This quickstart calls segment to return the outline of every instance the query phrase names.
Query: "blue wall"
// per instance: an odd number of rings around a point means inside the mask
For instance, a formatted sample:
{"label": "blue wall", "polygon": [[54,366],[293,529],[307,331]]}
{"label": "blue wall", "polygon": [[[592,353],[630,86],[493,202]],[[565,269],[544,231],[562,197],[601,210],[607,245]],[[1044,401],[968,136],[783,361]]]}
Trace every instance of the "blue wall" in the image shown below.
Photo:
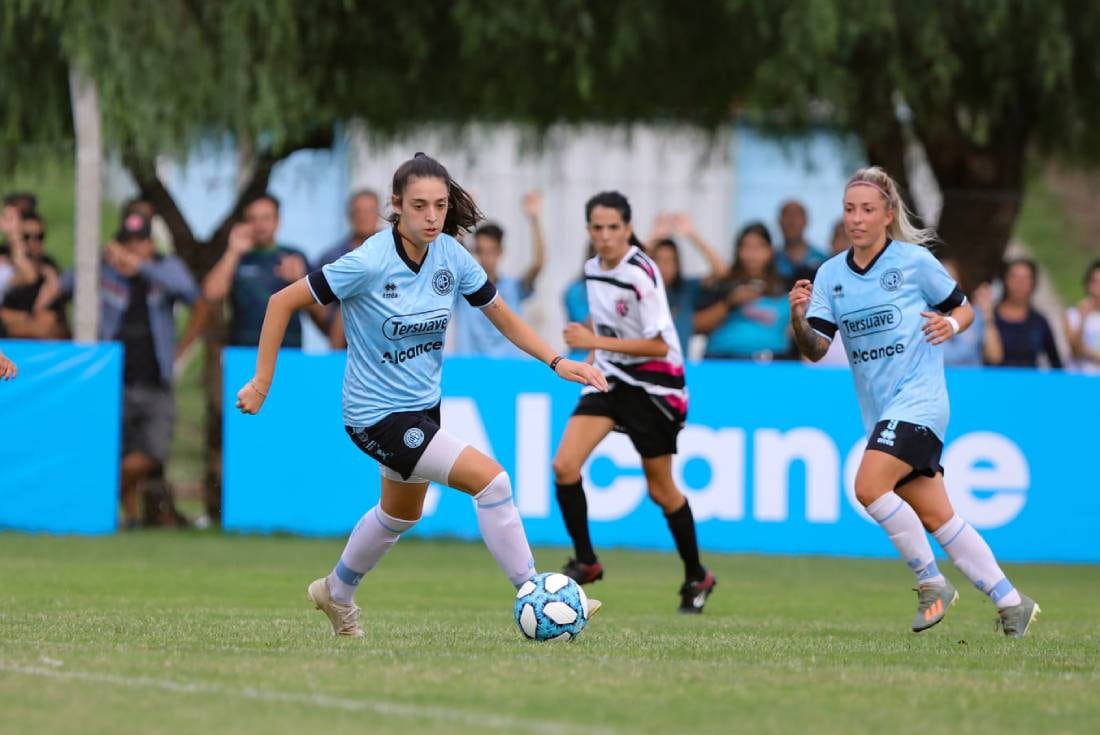
{"label": "blue wall", "polygon": [[121,348],[116,344],[84,346],[58,342],[0,341],[0,347],[18,366],[20,373],[16,380],[0,382],[0,527],[63,533],[108,533],[116,530],[121,415]]}
{"label": "blue wall", "polygon": [[[894,556],[887,538],[859,510],[851,486],[864,442],[849,371],[784,364],[764,366],[737,364],[690,364],[687,375],[692,393],[689,425],[681,435],[675,475],[691,498],[704,550]],[[953,416],[944,455],[948,485],[958,512],[982,530],[1000,557],[1007,560],[1100,561],[1093,535],[1100,531],[1100,474],[1094,470],[1095,434],[1084,406],[1100,406],[1100,380],[1082,376],[1003,369],[949,372]],[[343,354],[312,356],[284,350],[272,394],[258,417],[226,411],[225,527],[245,531],[287,531],[323,535],[343,535],[378,497],[378,469],[346,436],[339,416]],[[554,501],[550,459],[579,392],[532,361],[447,360],[444,379],[444,426],[497,458],[513,477],[517,500],[532,543],[565,545],[568,541]],[[585,473],[596,545],[672,549],[667,529],[659,510],[647,500],[638,459],[626,438],[615,435],[598,448]],[[432,488],[423,521],[412,531],[417,536],[479,537],[470,499],[453,490]],[[233,405],[236,390],[251,376],[255,358],[251,350],[230,350],[226,356],[226,404]]]}

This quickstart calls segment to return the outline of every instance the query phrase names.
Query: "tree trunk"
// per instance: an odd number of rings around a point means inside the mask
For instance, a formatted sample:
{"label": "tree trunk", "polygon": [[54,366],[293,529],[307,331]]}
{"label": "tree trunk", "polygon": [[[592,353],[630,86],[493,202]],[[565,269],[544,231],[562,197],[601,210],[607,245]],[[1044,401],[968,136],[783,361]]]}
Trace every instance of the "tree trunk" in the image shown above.
{"label": "tree trunk", "polygon": [[1013,233],[1022,202],[1025,141],[1015,141],[1010,145],[979,147],[962,138],[949,141],[939,140],[926,143],[929,160],[942,192],[943,207],[938,226],[939,235],[945,244],[945,251],[958,261],[963,289],[969,290],[998,276],[1006,249]]}
{"label": "tree trunk", "polygon": [[76,274],[74,319],[75,323],[74,338],[79,342],[95,342],[99,337],[100,192],[101,194],[102,152],[101,118],[95,81],[76,67],[70,67],[70,89],[76,146],[75,270]]}

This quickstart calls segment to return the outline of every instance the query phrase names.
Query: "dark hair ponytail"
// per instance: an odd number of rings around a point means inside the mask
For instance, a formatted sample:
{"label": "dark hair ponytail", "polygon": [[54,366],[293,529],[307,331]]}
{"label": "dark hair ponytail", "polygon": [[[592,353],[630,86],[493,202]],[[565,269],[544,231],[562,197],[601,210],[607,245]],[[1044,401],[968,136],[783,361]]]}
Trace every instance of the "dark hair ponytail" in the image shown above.
{"label": "dark hair ponytail", "polygon": [[[469,193],[456,183],[442,164],[422,152],[419,152],[399,166],[393,177],[392,190],[394,196],[401,200],[410,178],[438,178],[446,183],[448,191],[448,208],[442,232],[455,237],[462,231],[469,231],[484,217]],[[400,216],[394,212],[389,215],[388,220],[396,226]]]}
{"label": "dark hair ponytail", "polygon": [[[604,191],[593,196],[585,203],[585,212],[586,222],[590,222],[593,209],[597,206],[617,210],[626,224],[631,223],[631,207],[625,196],[617,191]],[[642,243],[631,229],[629,244],[642,248]]]}

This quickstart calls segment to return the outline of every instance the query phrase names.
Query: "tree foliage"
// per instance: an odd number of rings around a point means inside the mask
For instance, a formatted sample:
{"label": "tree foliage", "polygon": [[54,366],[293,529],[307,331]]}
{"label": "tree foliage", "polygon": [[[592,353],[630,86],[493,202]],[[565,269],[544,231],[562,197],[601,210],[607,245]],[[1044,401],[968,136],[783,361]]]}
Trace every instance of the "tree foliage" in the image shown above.
{"label": "tree foliage", "polygon": [[907,141],[922,142],[945,194],[943,235],[973,244],[979,256],[963,266],[987,276],[1012,229],[1029,157],[1039,153],[1095,163],[1100,157],[1100,5],[1085,0],[701,0],[688,4],[666,0],[512,0],[423,0],[414,4],[342,0],[173,0],[136,7],[128,0],[9,0],[0,11],[0,169],[36,143],[61,148],[71,141],[67,81],[68,63],[81,64],[100,84],[106,140],[139,167],[160,152],[181,150],[211,133],[229,132],[252,142],[259,156],[271,162],[301,146],[322,143],[335,122],[358,118],[382,136],[424,123],[461,125],[473,121],[519,121],[541,130],[556,122],[678,121],[713,129],[737,114],[755,115],[769,129],[783,134],[820,120],[857,132],[872,159],[903,175]]}

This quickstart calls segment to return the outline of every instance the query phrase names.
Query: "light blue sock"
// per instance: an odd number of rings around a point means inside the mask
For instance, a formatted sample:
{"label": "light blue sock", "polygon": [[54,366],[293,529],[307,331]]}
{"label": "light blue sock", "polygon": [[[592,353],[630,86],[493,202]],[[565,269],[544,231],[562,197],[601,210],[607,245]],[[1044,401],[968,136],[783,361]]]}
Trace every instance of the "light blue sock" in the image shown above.
{"label": "light blue sock", "polygon": [[935,559],[920,519],[910,505],[891,490],[866,507],[867,512],[886,532],[903,559],[917,577],[918,585],[940,585],[946,581],[938,569]]}
{"label": "light blue sock", "polygon": [[377,505],[363,515],[353,530],[337,565],[327,578],[330,593],[335,601],[346,605],[353,601],[356,590],[364,575],[371,570],[400,537],[402,533],[410,529],[418,521],[398,519],[387,514]]}

